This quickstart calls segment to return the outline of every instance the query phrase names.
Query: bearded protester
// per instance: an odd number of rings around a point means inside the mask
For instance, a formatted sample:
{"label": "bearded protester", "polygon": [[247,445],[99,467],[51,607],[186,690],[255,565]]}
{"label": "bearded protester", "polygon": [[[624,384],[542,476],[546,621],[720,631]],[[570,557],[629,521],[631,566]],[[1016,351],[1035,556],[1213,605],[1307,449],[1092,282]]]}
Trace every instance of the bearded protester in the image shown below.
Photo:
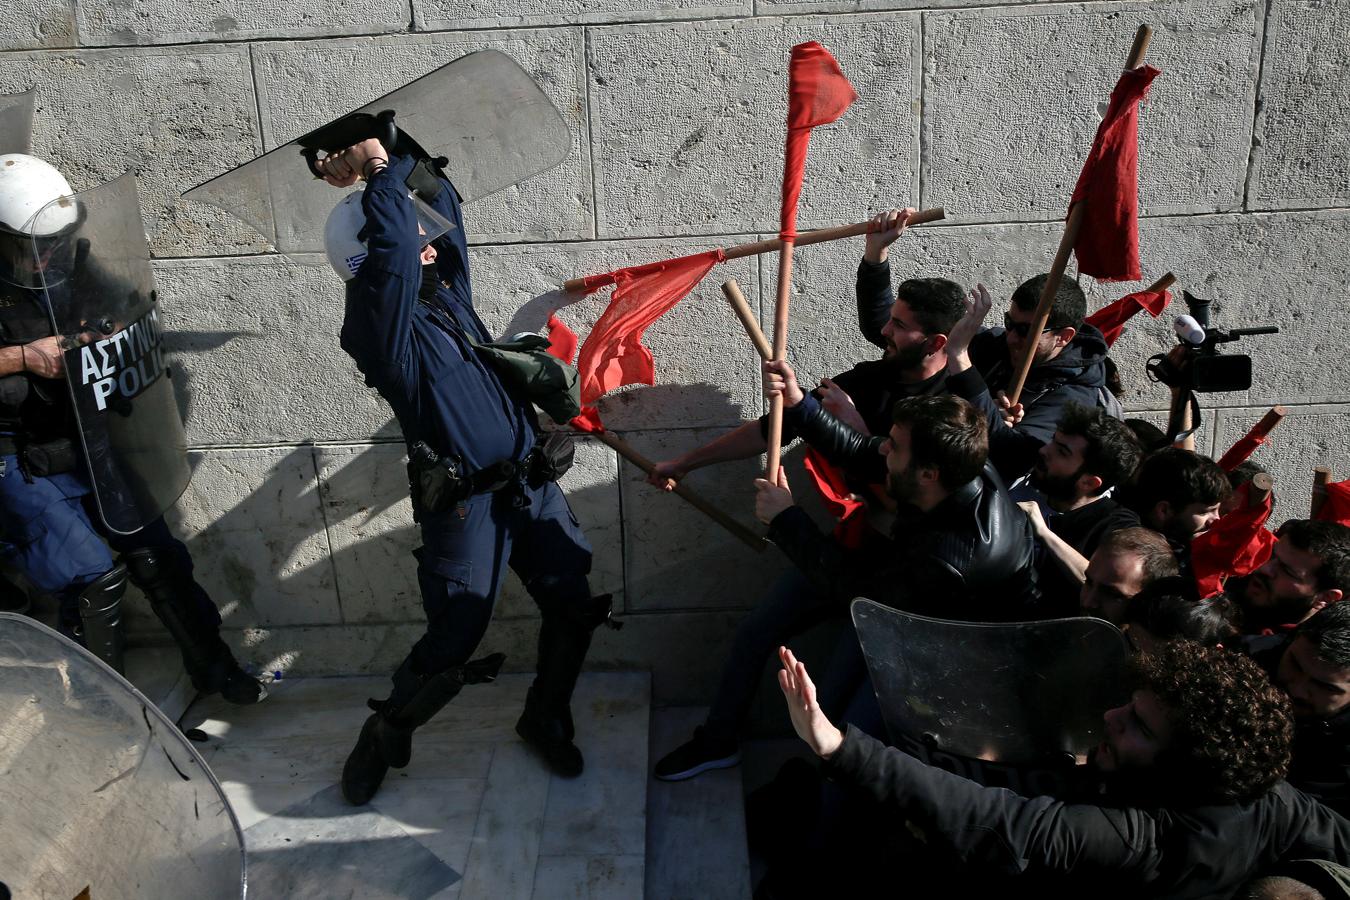
{"label": "bearded protester", "polygon": [[1230,651],[1178,640],[1137,661],[1129,703],[1104,713],[1104,737],[1090,760],[1104,777],[1105,793],[1077,802],[1018,795],[1006,789],[986,787],[890,748],[852,726],[840,732],[823,713],[806,667],[782,647],[779,679],[796,732],[824,762],[828,776],[859,791],[889,815],[895,835],[891,853],[868,859],[829,860],[826,873],[807,860],[776,883],[789,886],[768,896],[803,896],[813,888],[856,880],[859,885],[901,878],[915,895],[1012,888],[1039,896],[1227,897],[1254,875],[1286,859],[1317,858],[1343,865],[1350,860],[1350,823],[1283,780],[1288,768],[1292,732],[1288,702],[1252,661]]}
{"label": "bearded protester", "polygon": [[1229,579],[1223,587],[1242,609],[1245,630],[1252,634],[1274,631],[1288,631],[1325,608],[1342,600],[1350,588],[1350,527],[1338,523],[1312,520],[1287,520],[1277,531],[1278,540],[1272,548],[1270,558],[1249,576]]}

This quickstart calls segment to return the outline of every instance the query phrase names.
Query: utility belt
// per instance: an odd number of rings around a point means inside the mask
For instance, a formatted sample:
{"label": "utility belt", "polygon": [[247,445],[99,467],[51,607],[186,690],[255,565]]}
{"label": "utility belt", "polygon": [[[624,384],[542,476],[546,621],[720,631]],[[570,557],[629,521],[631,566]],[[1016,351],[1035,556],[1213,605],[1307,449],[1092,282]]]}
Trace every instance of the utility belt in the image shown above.
{"label": "utility belt", "polygon": [[528,505],[523,487],[536,488],[548,482],[557,480],[573,465],[575,448],[572,438],[564,432],[550,432],[541,436],[533,449],[521,461],[503,460],[466,474],[461,457],[440,455],[424,441],[417,441],[410,449],[408,469],[414,521],[419,523],[424,515],[443,512],[457,506],[476,494],[514,491],[517,506]]}
{"label": "utility belt", "polygon": [[79,456],[75,441],[69,438],[56,438],[48,441],[38,442],[0,434],[0,456],[17,455],[19,468],[27,482],[31,483],[34,477],[45,477],[75,470],[79,464]]}

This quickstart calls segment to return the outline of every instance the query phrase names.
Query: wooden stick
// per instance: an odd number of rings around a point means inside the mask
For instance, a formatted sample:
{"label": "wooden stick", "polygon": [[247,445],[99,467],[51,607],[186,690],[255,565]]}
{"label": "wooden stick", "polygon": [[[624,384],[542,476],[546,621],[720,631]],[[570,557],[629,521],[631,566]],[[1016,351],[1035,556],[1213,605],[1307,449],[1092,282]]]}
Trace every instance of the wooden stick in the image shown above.
{"label": "wooden stick", "polygon": [[1276,405],[1269,410],[1252,430],[1260,435],[1268,435],[1275,427],[1281,423],[1286,414],[1286,409],[1280,405]]}
{"label": "wooden stick", "polygon": [[[1012,405],[1018,403],[1038,346],[1040,336],[1047,322],[1070,255],[1082,226],[1085,210],[1083,200],[1072,205],[1067,219],[1064,233],[1036,309],[1036,313],[1008,395]],[[1126,63],[1126,70],[1136,69],[1141,65],[1151,39],[1152,29],[1146,25],[1141,25],[1138,29]]]}
{"label": "wooden stick", "polygon": [[[861,235],[868,233],[871,220],[857,223],[803,232],[795,242],[798,247]],[[779,251],[783,243],[777,238],[723,248],[724,258],[730,260]],[[907,220],[906,227],[916,226],[945,219],[945,212],[942,207],[917,212]],[[578,277],[564,281],[564,290],[572,293],[584,291],[586,277]]]}
{"label": "wooden stick", "polygon": [[1326,486],[1331,483],[1334,477],[1332,470],[1326,467],[1316,467],[1314,471],[1314,479],[1310,513],[1310,517],[1316,519],[1327,499]]}
{"label": "wooden stick", "polygon": [[1251,478],[1248,497],[1249,506],[1253,508],[1263,506],[1273,489],[1274,481],[1273,477],[1266,473],[1258,473]]}
{"label": "wooden stick", "polygon": [[[789,241],[783,243],[780,251],[772,353],[772,359],[778,361],[785,360],[790,301],[793,243]],[[765,478],[772,484],[777,484],[781,458],[782,429],[784,410],[783,396],[780,392],[771,399],[767,437]]]}
{"label": "wooden stick", "polygon": [[[727,530],[756,552],[762,552],[766,544],[765,540],[715,506],[693,490],[677,482],[672,491]],[[621,438],[609,431],[594,432],[596,437],[646,474],[651,475],[655,468],[654,463]]]}
{"label": "wooden stick", "polygon": [[1085,203],[1081,201],[1074,204],[1069,214],[1062,237],[1035,312],[1035,316],[1028,332],[1015,376],[1008,394],[1011,405],[1018,403],[1036,352],[1041,334],[1051,313],[1054,301],[1070,256],[1081,229],[1085,212]]}
{"label": "wooden stick", "polygon": [[769,360],[772,355],[772,349],[767,339],[763,333],[736,281],[732,279],[723,283],[721,287],[723,292],[750,338],[762,360]]}
{"label": "wooden stick", "polygon": [[1164,291],[1171,287],[1177,280],[1175,275],[1171,272],[1167,272],[1151,285],[1145,289],[1145,293],[1155,293]]}

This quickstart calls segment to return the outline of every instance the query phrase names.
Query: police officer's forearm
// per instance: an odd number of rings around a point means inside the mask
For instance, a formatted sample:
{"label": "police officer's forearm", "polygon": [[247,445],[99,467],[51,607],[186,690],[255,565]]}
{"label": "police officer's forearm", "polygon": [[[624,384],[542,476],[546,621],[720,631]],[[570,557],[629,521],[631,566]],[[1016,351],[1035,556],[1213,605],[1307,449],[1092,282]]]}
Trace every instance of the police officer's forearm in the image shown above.
{"label": "police officer's forearm", "polygon": [[23,348],[19,346],[9,346],[0,348],[0,375],[7,375],[19,373],[25,370],[23,362]]}

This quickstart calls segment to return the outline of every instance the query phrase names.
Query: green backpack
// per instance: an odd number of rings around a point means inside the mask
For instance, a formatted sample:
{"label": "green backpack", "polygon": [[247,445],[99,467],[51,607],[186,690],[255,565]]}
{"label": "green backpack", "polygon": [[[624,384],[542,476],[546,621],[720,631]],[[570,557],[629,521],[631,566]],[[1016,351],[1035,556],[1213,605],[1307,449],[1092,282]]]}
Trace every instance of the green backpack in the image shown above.
{"label": "green backpack", "polygon": [[474,345],[498,374],[506,385],[540,408],[558,424],[564,425],[581,412],[579,376],[575,367],[548,353],[549,339],[540,335],[526,333],[509,340]]}

